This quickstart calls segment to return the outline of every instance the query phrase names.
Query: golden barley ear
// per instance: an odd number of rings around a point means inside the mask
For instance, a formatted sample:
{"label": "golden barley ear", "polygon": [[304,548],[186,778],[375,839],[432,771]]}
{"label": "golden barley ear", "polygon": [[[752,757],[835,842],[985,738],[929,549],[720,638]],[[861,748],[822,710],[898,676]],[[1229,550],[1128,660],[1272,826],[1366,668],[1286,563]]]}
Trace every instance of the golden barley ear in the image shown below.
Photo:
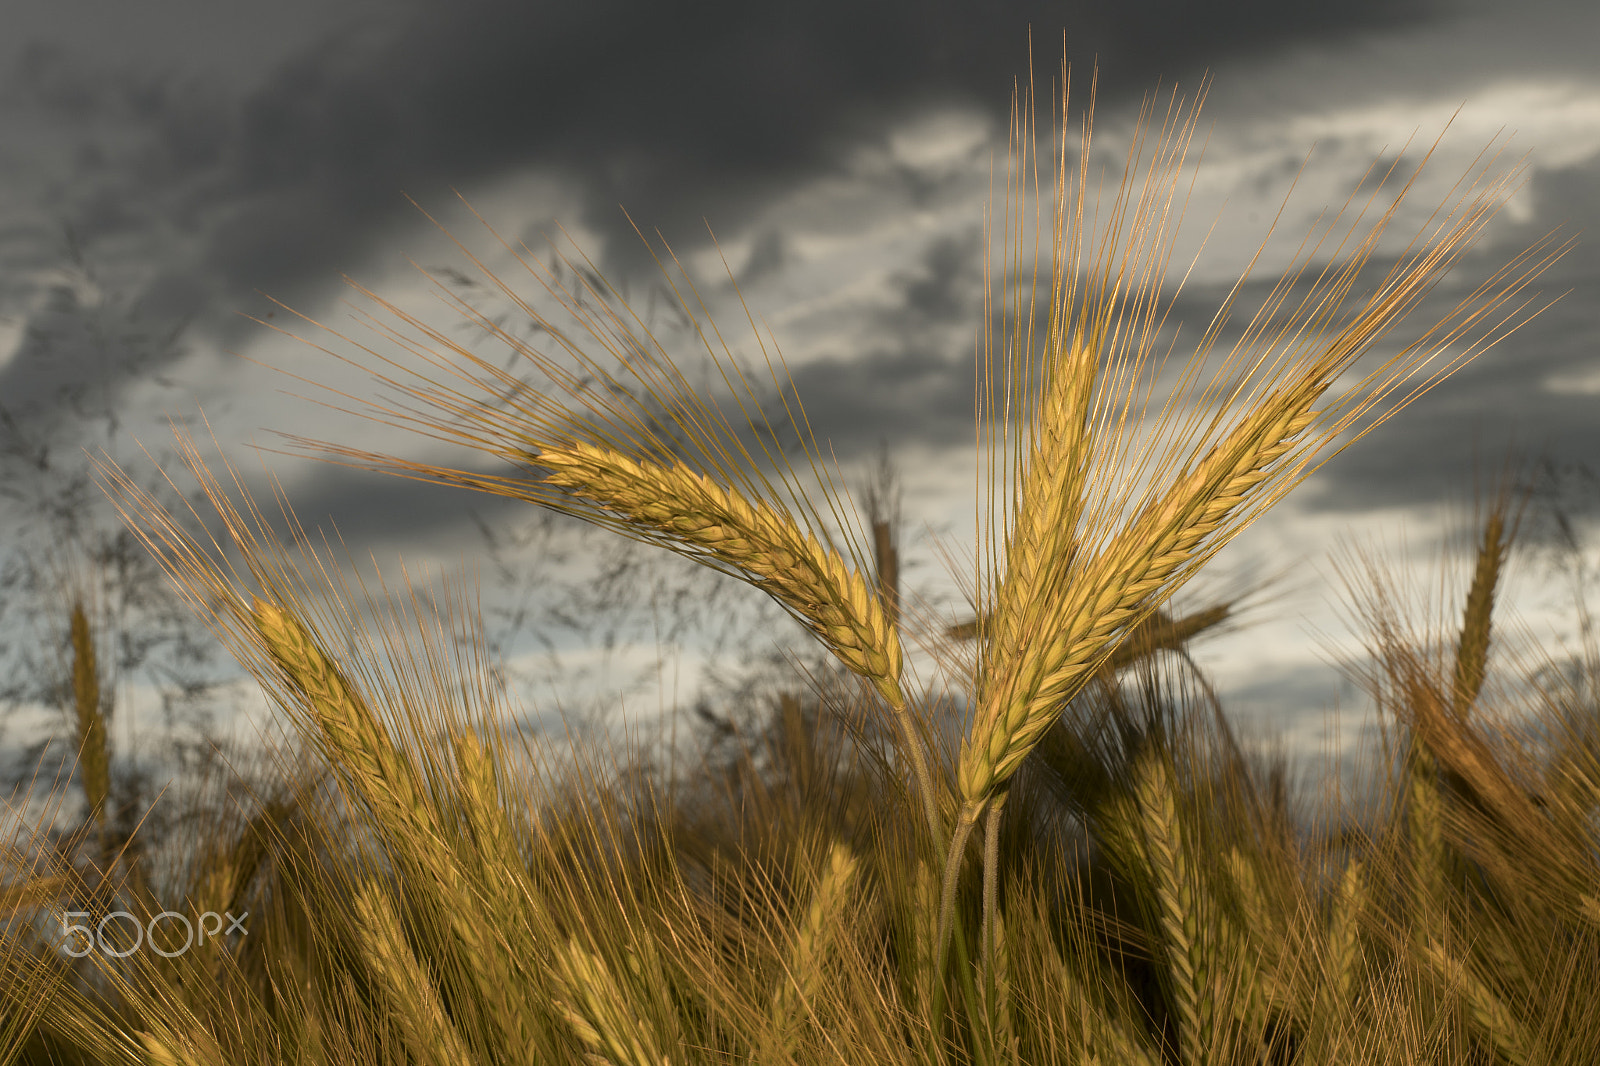
{"label": "golden barley ear", "polygon": [[1421,954],[1438,980],[1446,984],[1449,991],[1458,992],[1467,1005],[1469,1018],[1478,1037],[1515,1066],[1528,1066],[1545,1060],[1537,1055],[1537,1046],[1525,1023],[1492,986],[1468,964],[1454,957],[1435,938],[1425,941]]}
{"label": "golden barley ear", "polygon": [[1153,881],[1169,979],[1181,1023],[1181,1038],[1185,1061],[1198,1063],[1209,1062],[1218,1036],[1216,1014],[1220,972],[1213,937],[1213,916],[1184,839],[1171,769],[1157,751],[1151,751],[1136,766],[1135,796],[1142,824],[1144,856]]}
{"label": "golden barley ear", "polygon": [[75,707],[83,784],[89,807],[89,820],[103,831],[110,788],[108,739],[101,703],[101,693],[96,653],[89,623],[81,600],[74,600],[70,618],[70,641],[72,649],[72,690]]}
{"label": "golden barley ear", "polygon": [[383,886],[369,878],[358,891],[354,903],[361,931],[358,941],[366,966],[376,978],[387,1006],[387,1017],[400,1030],[408,1053],[423,1066],[468,1066],[475,1061],[443,1004],[437,987],[407,941],[394,908]]}
{"label": "golden barley ear", "polygon": [[793,936],[784,970],[779,976],[769,1004],[770,1042],[760,1053],[759,1061],[786,1062],[796,1046],[796,1034],[808,1018],[815,1018],[817,1006],[821,1001],[824,965],[833,949],[835,939],[845,934],[844,919],[849,902],[848,895],[856,882],[859,861],[845,842],[835,842],[830,849],[826,865],[812,893],[801,921]]}
{"label": "golden barley ear", "polygon": [[[587,1051],[586,1058],[592,1063],[604,1063],[608,1066],[668,1066],[671,1060],[657,1044],[655,1036],[604,959],[570,937],[558,947],[556,976],[561,992],[552,1005]],[[630,950],[628,959],[633,966],[639,965]]]}

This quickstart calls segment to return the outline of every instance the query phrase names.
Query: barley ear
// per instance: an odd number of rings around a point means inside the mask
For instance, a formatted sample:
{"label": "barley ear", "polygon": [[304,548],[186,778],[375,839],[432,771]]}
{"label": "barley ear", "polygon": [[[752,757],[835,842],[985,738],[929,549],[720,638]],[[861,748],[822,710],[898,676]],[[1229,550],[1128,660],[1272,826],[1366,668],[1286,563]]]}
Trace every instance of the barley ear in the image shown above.
{"label": "barley ear", "polygon": [[1215,1037],[1216,975],[1210,953],[1202,908],[1202,896],[1183,841],[1175,799],[1174,784],[1165,761],[1157,755],[1143,759],[1136,771],[1136,797],[1143,825],[1146,863],[1153,877],[1170,983],[1182,1028],[1181,1037],[1186,1062],[1201,1063],[1210,1061]]}
{"label": "barley ear", "polygon": [[436,837],[433,811],[412,765],[399,753],[384,727],[363,698],[296,616],[259,597],[253,600],[252,617],[270,655],[307,712],[319,728],[321,738],[340,774],[346,777],[386,829],[402,838],[421,831]]}
{"label": "barley ear", "polygon": [[669,1066],[670,1061],[656,1045],[655,1037],[642,1017],[634,1008],[602,958],[590,952],[569,936],[557,949],[556,977],[562,991],[551,1000],[553,1006],[587,1050],[586,1058],[593,1063],[605,1063],[609,1066]]}
{"label": "barley ear", "polygon": [[993,941],[989,948],[986,969],[987,978],[982,986],[983,1002],[991,1045],[1000,1062],[1021,1062],[1019,1039],[1015,1024],[1012,984],[1011,950],[1003,916],[997,910],[990,920]]}
{"label": "barley ear", "polygon": [[[934,869],[927,861],[919,858],[916,863],[911,885],[914,898],[914,909],[909,917],[911,928],[909,949],[906,953],[914,962],[913,978],[916,1010],[921,1017],[930,1017],[933,1000],[932,991],[934,982],[942,978],[935,971],[935,954],[934,950],[939,902],[939,884]],[[1596,914],[1600,915],[1600,905],[1596,905]],[[1600,926],[1600,916],[1595,922]]]}
{"label": "barley ear", "polygon": [[[794,1049],[796,1032],[808,1012],[814,1017],[822,986],[823,966],[835,938],[844,934],[842,920],[859,863],[846,844],[837,841],[830,850],[827,867],[811,896],[805,915],[793,940],[785,973],[780,977],[769,1004],[770,1040],[765,1052],[777,1056],[770,1061],[786,1061]],[[763,1054],[760,1061],[769,1061]]]}
{"label": "barley ear", "polygon": [[1502,508],[1497,507],[1491,511],[1485,524],[1483,541],[1478,550],[1473,578],[1465,606],[1454,671],[1453,702],[1456,720],[1465,722],[1484,682],[1491,630],[1495,591],[1510,546],[1505,527],[1505,516]]}
{"label": "barley ear", "polygon": [[1515,1066],[1527,1066],[1534,1061],[1544,1061],[1534,1057],[1535,1045],[1523,1022],[1508,1006],[1502,998],[1461,960],[1451,957],[1437,940],[1428,938],[1421,953],[1436,976],[1453,989],[1458,989],[1466,1002],[1469,1016],[1477,1032],[1501,1055]]}
{"label": "barley ear", "polygon": [[1297,1014],[1301,1013],[1298,1001],[1283,977],[1283,969],[1287,930],[1263,891],[1253,863],[1236,847],[1230,847],[1227,860],[1243,920],[1238,922],[1225,915],[1221,926],[1237,969],[1249,977],[1242,991],[1242,1001],[1236,1005],[1235,1016],[1255,1034],[1266,1031],[1270,1005]]}
{"label": "barley ear", "polygon": [[1363,863],[1353,859],[1344,870],[1335,900],[1328,931],[1328,942],[1331,967],[1331,979],[1328,989],[1342,1010],[1349,1005],[1362,961],[1360,926],[1367,899]]}
{"label": "barley ear", "polygon": [[1363,863],[1352,859],[1346,867],[1334,892],[1322,951],[1318,956],[1322,972],[1316,975],[1313,1001],[1315,1008],[1306,1032],[1305,1062],[1340,1062],[1342,1046],[1350,1031],[1356,985],[1363,961],[1360,934],[1362,915],[1368,900]]}
{"label": "barley ear", "polygon": [[924,813],[933,841],[944,844],[927,757],[902,688],[903,655],[897,628],[884,595],[836,551],[802,528],[787,511],[762,501],[750,501],[736,486],[724,487],[685,465],[639,461],[614,449],[578,442],[567,446],[543,445],[531,460],[548,470],[543,481],[615,514],[635,533],[720,570],[731,571],[771,596],[823,642],[845,667],[877,688],[894,714],[922,794]]}
{"label": "barley ear", "polygon": [[83,785],[88,803],[88,819],[100,830],[102,846],[102,863],[109,863],[110,842],[106,834],[106,808],[110,791],[108,738],[101,701],[102,697],[95,648],[88,620],[80,599],[73,603],[70,619],[70,641],[72,649],[72,690],[75,706]]}
{"label": "barley ear", "polygon": [[446,1013],[433,979],[427,974],[405,938],[400,922],[384,889],[375,881],[367,880],[355,896],[354,905],[360,924],[359,948],[369,971],[375,976],[388,1006],[388,1017],[396,1025],[412,1058],[428,1066],[466,1066],[473,1061],[452,1020]]}

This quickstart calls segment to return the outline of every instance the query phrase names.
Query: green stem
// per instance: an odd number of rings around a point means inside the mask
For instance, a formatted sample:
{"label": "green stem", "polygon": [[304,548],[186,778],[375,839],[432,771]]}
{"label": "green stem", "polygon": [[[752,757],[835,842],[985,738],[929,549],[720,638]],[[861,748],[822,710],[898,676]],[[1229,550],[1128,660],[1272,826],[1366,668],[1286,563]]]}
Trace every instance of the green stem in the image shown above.
{"label": "green stem", "polygon": [[985,970],[992,976],[995,962],[998,883],[998,852],[1000,819],[1006,796],[1003,791],[996,798],[987,815],[984,854],[983,925],[982,957]]}
{"label": "green stem", "polygon": [[938,814],[933,783],[925,752],[917,734],[903,694],[896,683],[894,695],[899,698],[891,701],[891,706],[905,735],[906,747],[922,796],[924,811],[932,840],[939,851],[944,849],[943,828]]}
{"label": "green stem", "polygon": [[968,838],[983,808],[968,805],[961,813],[948,856],[942,894],[935,957],[933,995],[930,1022],[937,1038],[942,1028],[944,1004],[944,978],[947,955],[952,933],[957,954],[959,983],[970,1017],[977,1017],[979,1006],[978,992],[972,975],[964,931],[956,910],[956,891],[960,867]]}

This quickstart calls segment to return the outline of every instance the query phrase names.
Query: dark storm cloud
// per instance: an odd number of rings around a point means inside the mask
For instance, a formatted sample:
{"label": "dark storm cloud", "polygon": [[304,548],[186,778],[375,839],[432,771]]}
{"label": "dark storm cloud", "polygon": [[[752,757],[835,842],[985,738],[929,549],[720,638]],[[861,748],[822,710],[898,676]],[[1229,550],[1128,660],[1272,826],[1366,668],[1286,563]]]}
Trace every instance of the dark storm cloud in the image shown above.
{"label": "dark storm cloud", "polygon": [[1301,41],[1320,41],[1417,22],[1429,12],[1424,3],[1364,0],[1334,5],[1290,5],[1259,0],[1212,6],[1177,2],[960,4],[901,1],[881,4],[458,3],[397,12],[392,26],[356,26],[310,49],[240,98],[166,72],[95,70],[49,49],[33,50],[14,73],[10,94],[67,123],[95,121],[107,136],[80,151],[78,172],[60,182],[52,206],[89,245],[144,225],[190,237],[199,250],[149,283],[147,308],[175,319],[193,316],[236,346],[257,329],[229,315],[262,308],[256,289],[303,307],[327,293],[337,272],[356,269],[384,236],[416,219],[399,190],[437,204],[447,189],[537,166],[569,177],[583,197],[581,222],[606,236],[607,271],[616,279],[637,275],[648,262],[616,205],[677,242],[702,241],[704,214],[725,234],[737,233],[774,194],[834,167],[843,148],[883,138],[889,123],[909,110],[950,102],[976,104],[1002,120],[1012,75],[1025,72],[1025,33],[1031,23],[1041,78],[1055,71],[1063,24],[1070,54],[1081,65],[1098,56],[1106,99],[1144,92],[1157,77],[1191,79],[1203,66]]}

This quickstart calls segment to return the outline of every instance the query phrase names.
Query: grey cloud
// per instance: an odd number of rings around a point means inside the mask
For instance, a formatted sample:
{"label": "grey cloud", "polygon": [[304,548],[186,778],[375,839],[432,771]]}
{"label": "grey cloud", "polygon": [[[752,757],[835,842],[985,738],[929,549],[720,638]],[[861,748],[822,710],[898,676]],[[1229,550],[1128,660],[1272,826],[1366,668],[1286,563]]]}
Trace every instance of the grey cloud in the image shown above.
{"label": "grey cloud", "polygon": [[383,29],[351,28],[325,40],[236,101],[220,88],[158,71],[95,71],[50,48],[33,49],[16,69],[10,91],[63,120],[96,120],[117,135],[85,146],[80,173],[62,183],[59,207],[90,244],[138,225],[170,226],[200,242],[198,255],[168,264],[151,285],[166,313],[195,316],[226,347],[254,335],[231,311],[260,309],[259,289],[300,307],[324,297],[338,271],[356,269],[387,233],[416,221],[400,190],[435,203],[446,188],[538,166],[569,176],[584,195],[581,222],[603,234],[607,275],[624,281],[650,266],[617,205],[677,242],[704,241],[700,217],[709,214],[722,234],[736,234],[773,195],[834,167],[846,146],[876,140],[906,110],[950,102],[978,105],[1002,120],[1011,77],[1025,70],[1027,26],[1035,29],[1036,68],[1046,79],[1056,67],[1062,24],[1074,28],[1067,45],[1079,63],[1099,57],[1104,100],[1145,92],[1156,77],[1190,77],[1207,64],[1280,46],[1418,23],[1435,14],[1426,3],[1364,0],[1338,5],[1285,5],[1258,0],[1201,7],[1169,0],[1117,4],[937,3],[754,5],[730,2],[665,5],[614,1],[559,6],[479,2],[414,7]]}

